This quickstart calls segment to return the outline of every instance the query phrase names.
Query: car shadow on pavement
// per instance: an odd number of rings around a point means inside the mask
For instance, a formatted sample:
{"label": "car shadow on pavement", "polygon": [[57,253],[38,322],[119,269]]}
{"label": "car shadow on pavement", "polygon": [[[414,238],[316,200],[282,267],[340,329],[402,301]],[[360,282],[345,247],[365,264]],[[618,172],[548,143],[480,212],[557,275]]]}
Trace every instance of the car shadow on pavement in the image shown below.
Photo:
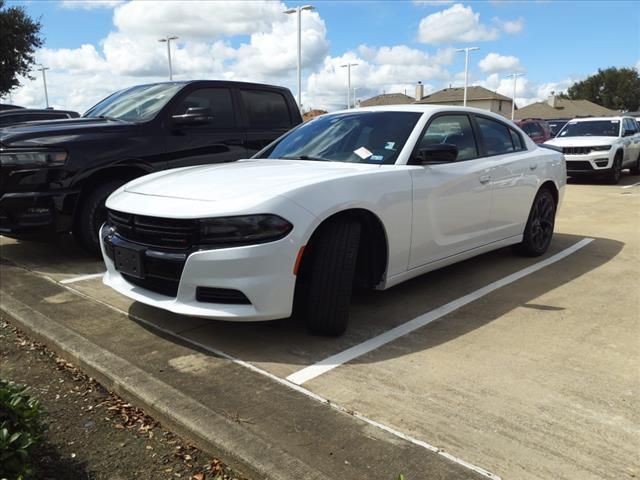
{"label": "car shadow on pavement", "polygon": [[[291,366],[291,370],[314,363],[369,339],[553,255],[575,244],[585,237],[556,233],[550,251],[541,258],[525,258],[514,255],[509,248],[501,249],[418,277],[385,291],[356,292],[352,301],[350,323],[347,331],[342,337],[330,338],[309,335],[304,326],[304,320],[291,318],[267,322],[224,322],[204,319],[196,321],[135,302],[129,308],[130,318],[143,326],[186,346],[191,342],[204,346],[210,352],[219,351],[248,362]],[[420,350],[430,348],[464,335],[489,323],[519,307],[538,310],[550,314],[571,307],[567,305],[545,305],[540,303],[539,297],[588,273],[614,258],[625,245],[621,242],[597,237],[592,243],[563,259],[494,292],[420,329],[429,333],[421,336]],[[372,362],[390,356],[404,355],[409,352],[386,348],[382,354],[361,357],[353,362]],[[287,369],[274,369],[281,374],[287,374]]]}

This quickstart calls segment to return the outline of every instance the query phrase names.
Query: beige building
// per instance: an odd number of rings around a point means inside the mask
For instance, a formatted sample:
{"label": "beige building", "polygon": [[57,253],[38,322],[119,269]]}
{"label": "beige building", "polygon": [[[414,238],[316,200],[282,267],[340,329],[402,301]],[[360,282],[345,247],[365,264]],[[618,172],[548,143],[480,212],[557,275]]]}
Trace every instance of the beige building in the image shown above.
{"label": "beige building", "polygon": [[535,118],[547,120],[558,119],[571,119],[581,117],[588,117],[593,116],[597,117],[604,116],[617,116],[621,113],[601,106],[587,100],[572,100],[560,98],[552,94],[546,101],[531,104],[515,111],[515,119]]}
{"label": "beige building", "polygon": [[391,93],[389,94],[384,94],[378,95],[362,101],[359,103],[359,107],[390,105],[410,104],[415,102],[415,98],[401,93]]}
{"label": "beige building", "polygon": [[[467,89],[467,106],[487,110],[504,116],[510,119],[512,106],[512,99],[503,95],[480,86],[469,86]],[[423,97],[414,103],[421,104],[450,105],[463,106],[464,88],[459,88],[446,88]]]}

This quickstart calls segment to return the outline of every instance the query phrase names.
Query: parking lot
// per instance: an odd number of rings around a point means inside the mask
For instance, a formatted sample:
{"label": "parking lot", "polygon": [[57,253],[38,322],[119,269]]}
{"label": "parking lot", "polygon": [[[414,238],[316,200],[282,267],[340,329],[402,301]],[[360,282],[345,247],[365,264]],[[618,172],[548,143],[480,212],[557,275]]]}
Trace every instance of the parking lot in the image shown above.
{"label": "parking lot", "polygon": [[[164,365],[171,376],[158,366],[157,376],[200,402],[201,391],[223,361],[240,367],[224,388],[238,392],[244,374],[258,375],[316,401],[329,400],[335,409],[353,414],[373,429],[383,430],[427,453],[437,451],[475,474],[512,479],[623,479],[640,475],[640,413],[637,401],[640,395],[640,289],[640,185],[637,177],[625,175],[619,186],[606,186],[590,182],[570,183],[559,213],[554,240],[548,253],[540,258],[522,258],[502,249],[423,276],[387,291],[358,294],[353,300],[350,327],[341,338],[312,337],[293,320],[259,323],[226,323],[177,316],[133,302],[101,285],[102,263],[83,256],[71,240],[63,238],[53,245],[1,239],[3,309],[16,303],[10,297],[40,312],[57,310],[55,321],[120,357],[137,353],[138,365]],[[175,345],[181,353],[159,352],[145,343],[152,339]],[[309,447],[284,438],[280,447],[295,455]],[[48,287],[30,288],[34,281],[26,273],[51,280]],[[95,310],[73,308],[76,296],[95,305]],[[397,461],[410,467],[420,463],[408,457]],[[117,317],[117,324],[108,322],[106,312]],[[248,418],[261,418],[256,412],[244,411]],[[359,471],[348,478],[368,478]]]}

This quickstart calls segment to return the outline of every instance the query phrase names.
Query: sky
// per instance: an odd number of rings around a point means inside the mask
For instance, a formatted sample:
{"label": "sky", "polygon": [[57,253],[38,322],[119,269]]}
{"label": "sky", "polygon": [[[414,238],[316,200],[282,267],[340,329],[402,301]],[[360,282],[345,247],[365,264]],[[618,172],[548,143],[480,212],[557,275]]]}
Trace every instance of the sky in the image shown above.
{"label": "sky", "polygon": [[[425,94],[451,86],[464,86],[464,54],[455,52],[460,47],[480,47],[469,55],[469,85],[479,85],[512,97],[513,81],[507,75],[516,72],[525,74],[517,79],[516,102],[519,107],[545,99],[552,91],[560,92],[604,67],[640,67],[640,1],[524,1],[498,0],[463,2],[443,0],[332,1],[309,0],[316,10],[302,12],[302,109],[318,108],[331,111],[347,106],[347,70],[340,65],[358,63],[351,70],[352,95],[361,100],[383,93],[406,93],[414,96],[417,81],[424,83]],[[167,46],[157,39],[173,34],[180,38],[171,45],[174,79],[222,79],[252,81],[287,86],[296,96],[296,16],[282,13],[297,3],[275,1],[109,0],[7,0],[7,6],[22,5],[29,15],[41,21],[45,44],[36,54],[37,62],[46,66],[49,101],[53,107],[73,109],[82,113],[110,93],[128,86],[168,80]],[[45,107],[42,74],[34,71],[35,80],[22,79],[22,85],[11,93],[13,103],[29,107]]]}

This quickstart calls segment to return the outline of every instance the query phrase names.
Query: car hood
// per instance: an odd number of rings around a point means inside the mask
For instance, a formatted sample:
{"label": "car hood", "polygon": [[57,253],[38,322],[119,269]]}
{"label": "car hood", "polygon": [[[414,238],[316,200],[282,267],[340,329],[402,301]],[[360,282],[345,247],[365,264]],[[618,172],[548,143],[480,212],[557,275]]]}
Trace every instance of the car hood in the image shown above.
{"label": "car hood", "polygon": [[141,195],[213,202],[243,197],[254,197],[271,198],[307,185],[343,177],[362,174],[380,168],[376,165],[334,162],[291,160],[269,159],[250,159],[235,162],[177,169],[160,172],[136,179],[125,186],[124,191]]}
{"label": "car hood", "polygon": [[588,146],[611,145],[617,141],[619,137],[591,136],[577,136],[573,137],[556,137],[544,143],[559,146]]}
{"label": "car hood", "polygon": [[5,147],[16,147],[45,146],[65,143],[81,135],[93,133],[120,130],[130,128],[136,124],[128,122],[98,118],[80,118],[38,121],[17,124],[0,129],[0,144]]}

